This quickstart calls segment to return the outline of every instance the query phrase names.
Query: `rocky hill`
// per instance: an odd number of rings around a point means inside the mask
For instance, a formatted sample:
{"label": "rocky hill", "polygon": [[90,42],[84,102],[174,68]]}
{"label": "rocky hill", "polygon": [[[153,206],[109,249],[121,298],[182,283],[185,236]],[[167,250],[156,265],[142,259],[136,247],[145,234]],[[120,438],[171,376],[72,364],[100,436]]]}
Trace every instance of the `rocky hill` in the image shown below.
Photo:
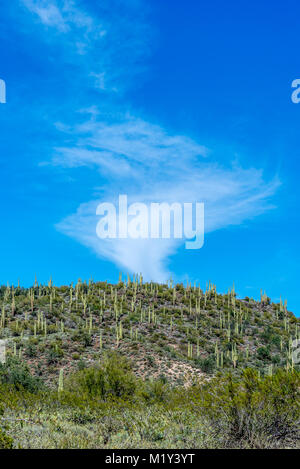
{"label": "rocky hill", "polygon": [[55,286],[50,280],[47,286],[36,283],[30,288],[2,286],[0,290],[1,319],[0,324],[0,339],[5,340],[7,355],[16,355],[28,363],[32,372],[53,387],[57,386],[60,369],[67,375],[72,371],[84,368],[99,361],[106,350],[115,350],[130,359],[136,375],[145,378],[159,378],[175,384],[183,385],[206,380],[216,373],[231,369],[237,374],[244,368],[255,368],[263,375],[273,373],[277,367],[291,369],[298,366],[293,357],[293,341],[299,338],[299,320],[287,308],[286,302],[272,303],[266,294],[261,293],[261,302],[249,298],[239,299],[233,286],[226,294],[218,293],[215,285],[209,283],[205,290],[196,285],[168,284],[144,283],[141,275],[123,280],[121,276],[117,285],[104,282],[79,282],[68,286]]}

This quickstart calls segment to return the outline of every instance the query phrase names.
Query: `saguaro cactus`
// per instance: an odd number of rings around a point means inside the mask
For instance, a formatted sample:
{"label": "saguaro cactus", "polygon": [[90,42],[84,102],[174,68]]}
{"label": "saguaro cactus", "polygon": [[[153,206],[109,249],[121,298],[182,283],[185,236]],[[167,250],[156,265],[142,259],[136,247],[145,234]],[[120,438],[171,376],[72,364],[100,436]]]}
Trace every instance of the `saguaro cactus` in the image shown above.
{"label": "saguaro cactus", "polygon": [[59,393],[63,392],[64,388],[64,370],[62,369],[60,369],[59,376],[58,389],[58,393]]}

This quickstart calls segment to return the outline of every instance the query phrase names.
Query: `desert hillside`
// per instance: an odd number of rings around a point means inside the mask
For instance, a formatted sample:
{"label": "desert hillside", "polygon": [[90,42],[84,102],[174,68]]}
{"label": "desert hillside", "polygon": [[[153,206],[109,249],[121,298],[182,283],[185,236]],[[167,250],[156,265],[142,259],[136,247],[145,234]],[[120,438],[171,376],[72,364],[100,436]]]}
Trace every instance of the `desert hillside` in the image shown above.
{"label": "desert hillside", "polygon": [[299,320],[287,308],[283,301],[275,305],[263,292],[259,302],[249,298],[239,299],[233,287],[225,294],[218,293],[216,287],[210,283],[204,290],[197,286],[165,285],[150,283],[144,284],[141,277],[121,281],[115,285],[104,282],[80,282],[67,286],[40,285],[36,282],[32,288],[26,289],[19,287],[2,287],[0,293],[1,309],[0,338],[7,341],[7,352],[27,361],[32,371],[54,386],[58,380],[59,370],[64,369],[65,376],[79,366],[90,365],[98,361],[106,350],[116,350],[131,360],[135,373],[144,378],[163,378],[178,384],[205,379],[217,371],[232,369],[237,372],[244,367],[256,368],[262,374],[271,373],[278,367],[293,367],[292,342],[299,337]]}
{"label": "desert hillside", "polygon": [[299,440],[299,368],[295,346],[299,333],[299,320],[287,308],[287,302],[273,303],[263,291],[259,302],[249,298],[239,298],[233,286],[224,295],[218,292],[216,286],[210,283],[203,289],[196,285],[144,283],[141,276],[123,279],[116,284],[78,281],[75,285],[57,286],[50,281],[47,286],[36,283],[30,288],[7,286],[0,289],[1,318],[0,327],[1,350],[0,379],[0,446],[28,448],[151,448],[296,447]]}

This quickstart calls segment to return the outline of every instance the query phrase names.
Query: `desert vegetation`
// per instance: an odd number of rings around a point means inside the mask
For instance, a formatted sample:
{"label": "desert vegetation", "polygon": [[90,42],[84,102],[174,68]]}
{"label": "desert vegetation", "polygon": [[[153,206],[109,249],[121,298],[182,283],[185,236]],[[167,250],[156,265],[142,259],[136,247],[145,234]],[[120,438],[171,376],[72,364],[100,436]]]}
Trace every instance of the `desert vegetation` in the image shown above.
{"label": "desert vegetation", "polygon": [[292,346],[299,337],[299,319],[288,310],[286,300],[275,303],[262,291],[260,301],[249,298],[238,298],[233,285],[225,294],[218,293],[216,286],[210,283],[205,288],[195,285],[145,283],[140,275],[123,279],[120,274],[119,282],[113,285],[106,282],[82,281],[66,286],[55,286],[51,279],[46,286],[35,282],[31,288],[4,285],[0,289],[0,338],[6,349],[5,359],[0,366],[0,446],[7,448],[261,448],[281,447],[292,448],[299,446],[299,369]]}

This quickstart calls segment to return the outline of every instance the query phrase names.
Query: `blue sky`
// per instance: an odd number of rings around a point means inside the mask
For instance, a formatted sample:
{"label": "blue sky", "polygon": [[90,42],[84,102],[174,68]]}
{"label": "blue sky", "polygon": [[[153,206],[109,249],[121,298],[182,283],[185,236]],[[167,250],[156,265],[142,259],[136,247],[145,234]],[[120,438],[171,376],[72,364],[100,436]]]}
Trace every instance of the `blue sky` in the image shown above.
{"label": "blue sky", "polygon": [[[300,56],[297,52],[300,7],[298,2],[241,1],[105,0],[98,2],[87,0],[18,0],[0,5],[0,78],[6,81],[8,103],[0,105],[0,133],[2,221],[0,282],[32,284],[35,274],[40,282],[47,282],[51,275],[57,284],[90,278],[117,281],[118,272],[144,272],[145,278],[162,281],[170,276],[178,281],[215,282],[219,291],[226,291],[233,281],[240,295],[258,297],[262,287],[275,302],[281,297],[287,299],[289,308],[298,315],[300,307],[298,280],[299,252],[299,138],[300,106],[291,102],[292,81],[300,77]],[[125,193],[134,201],[204,202],[206,213],[205,245],[198,251],[189,251],[173,242],[103,242],[94,235],[97,221],[95,209],[99,201],[113,200],[119,193]]]}

